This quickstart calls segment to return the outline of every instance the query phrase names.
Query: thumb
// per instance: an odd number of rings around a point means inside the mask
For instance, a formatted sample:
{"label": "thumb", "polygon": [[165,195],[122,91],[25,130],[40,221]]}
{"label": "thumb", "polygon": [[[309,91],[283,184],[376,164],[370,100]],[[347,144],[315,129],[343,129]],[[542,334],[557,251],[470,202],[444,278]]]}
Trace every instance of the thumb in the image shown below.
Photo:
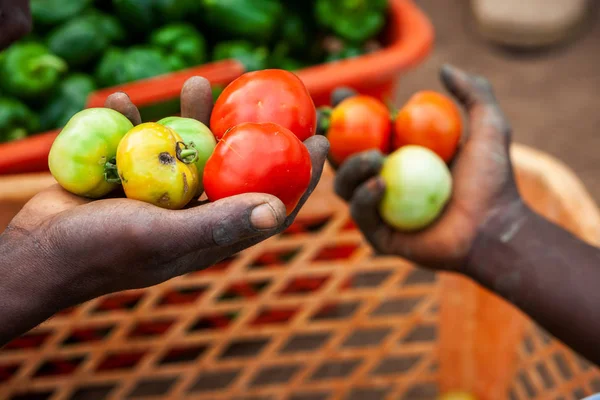
{"label": "thumb", "polygon": [[186,81],[182,89],[180,98],[181,102],[181,116],[185,118],[190,118],[195,119],[208,126],[210,123],[210,118],[213,107],[213,101],[211,84],[205,77],[195,76]]}
{"label": "thumb", "polygon": [[286,217],[286,208],[280,200],[273,196],[265,194],[251,193],[226,198],[215,202],[184,210],[171,211],[167,214],[169,237],[176,239],[178,253],[182,255],[194,251],[216,247],[227,246],[248,238],[274,231],[284,224]]}
{"label": "thumb", "polygon": [[482,141],[488,145],[498,145],[503,148],[507,155],[511,137],[511,128],[497,101],[492,87],[488,80],[480,76],[472,75],[449,65],[444,65],[441,70],[441,79],[446,87],[465,107],[468,112],[471,138],[477,141]]}
{"label": "thumb", "polygon": [[440,71],[440,75],[443,85],[470,111],[476,107],[484,106],[496,102],[492,87],[488,80],[481,76],[469,74],[464,71],[449,64],[444,64]]}
{"label": "thumb", "polygon": [[134,126],[136,126],[142,123],[141,115],[137,107],[133,104],[131,100],[127,94],[123,92],[115,92],[108,97],[105,102],[105,107],[112,109],[122,114],[130,120]]}

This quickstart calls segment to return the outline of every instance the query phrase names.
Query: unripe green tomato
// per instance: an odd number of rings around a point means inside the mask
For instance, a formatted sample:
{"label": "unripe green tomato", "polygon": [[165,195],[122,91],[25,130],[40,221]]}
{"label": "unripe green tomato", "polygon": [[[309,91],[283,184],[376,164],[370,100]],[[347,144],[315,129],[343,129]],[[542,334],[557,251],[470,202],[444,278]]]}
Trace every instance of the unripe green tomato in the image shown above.
{"label": "unripe green tomato", "polygon": [[202,178],[205,166],[209,158],[213,153],[217,143],[212,131],[205,125],[196,119],[177,117],[168,117],[158,121],[158,124],[168,127],[174,130],[183,140],[187,144],[195,147],[198,152],[198,159],[195,164],[197,168],[200,179],[200,183],[198,191],[200,195],[204,191],[202,183]]}
{"label": "unripe green tomato", "polygon": [[400,148],[387,157],[382,168],[381,176],[386,186],[385,194],[380,204],[380,214],[384,221],[394,228],[403,231],[413,231],[423,229],[433,222],[443,210],[451,195],[452,189],[452,178],[446,163],[434,152],[424,147],[411,145]]}
{"label": "unripe green tomato", "polygon": [[55,140],[50,150],[48,159],[50,172],[60,185],[66,190],[74,194],[90,198],[101,198],[115,189],[119,185],[105,181],[105,165],[116,157],[118,144],[128,131],[133,128],[133,124],[124,116],[118,112],[107,108],[90,108],[79,112],[72,117],[62,130]]}

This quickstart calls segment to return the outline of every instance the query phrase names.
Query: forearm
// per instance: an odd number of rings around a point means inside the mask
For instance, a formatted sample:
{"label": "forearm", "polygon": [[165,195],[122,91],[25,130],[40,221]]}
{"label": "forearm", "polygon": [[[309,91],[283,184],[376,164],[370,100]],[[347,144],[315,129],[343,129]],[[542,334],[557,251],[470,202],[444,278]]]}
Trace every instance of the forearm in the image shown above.
{"label": "forearm", "polygon": [[18,243],[32,239],[26,235],[13,235],[8,241],[5,233],[0,238],[0,347],[46,320],[62,309],[72,305],[72,291],[68,287],[67,273],[63,275],[56,273],[51,266],[51,260],[45,259],[35,259],[23,251],[26,246],[19,246]]}
{"label": "forearm", "polygon": [[490,219],[479,234],[470,257],[466,273],[478,282],[499,294],[520,308],[545,329],[591,361],[600,364],[600,282],[600,250],[583,242],[571,234],[541,217],[522,204],[514,204],[512,208]]}

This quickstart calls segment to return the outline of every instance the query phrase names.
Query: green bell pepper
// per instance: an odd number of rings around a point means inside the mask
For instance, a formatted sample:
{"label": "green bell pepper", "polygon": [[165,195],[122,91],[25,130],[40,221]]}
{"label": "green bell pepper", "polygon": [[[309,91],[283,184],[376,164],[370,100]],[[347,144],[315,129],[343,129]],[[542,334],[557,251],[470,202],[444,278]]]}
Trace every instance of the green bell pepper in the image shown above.
{"label": "green bell pepper", "polygon": [[40,112],[40,119],[42,130],[49,130],[64,127],[74,115],[85,108],[89,95],[96,89],[96,85],[92,77],[84,74],[73,74],[65,79],[57,88],[50,101]]}
{"label": "green bell pepper", "polygon": [[316,20],[323,26],[330,29],[336,34],[344,39],[355,42],[363,42],[377,35],[385,25],[388,0],[317,0],[315,6]]}
{"label": "green bell pepper", "polygon": [[168,25],[156,31],[151,35],[150,44],[157,48],[162,49],[167,55],[172,70],[179,70],[202,64],[206,61],[206,42],[204,37],[194,26],[187,24],[180,23]]}
{"label": "green bell pepper", "polygon": [[224,36],[234,39],[241,39],[253,41],[264,42],[269,41],[275,33],[283,17],[283,6],[279,0],[201,0],[203,7],[203,14],[206,24]]}
{"label": "green bell pepper", "polygon": [[149,32],[153,31],[156,27],[166,23],[184,21],[188,16],[200,13],[201,5],[199,0],[112,0],[113,7],[116,14],[123,23],[131,31],[135,34],[144,36]]}
{"label": "green bell pepper", "polygon": [[152,47],[144,46],[135,46],[125,50],[118,48],[110,48],[104,55],[100,62],[96,71],[96,78],[101,87],[107,87],[124,84],[130,82],[149,78],[168,73],[172,71],[168,58],[159,50]]}
{"label": "green bell pepper", "polygon": [[289,71],[295,71],[301,69],[308,64],[295,58],[291,54],[291,47],[288,42],[284,41],[280,41],[275,47],[271,55],[269,62],[269,68],[283,69]]}
{"label": "green bell pepper", "polygon": [[288,11],[285,18],[283,20],[281,26],[281,39],[291,47],[292,49],[301,50],[308,46],[311,42],[311,38],[309,32],[306,28],[306,24],[300,14],[292,11]]}
{"label": "green bell pepper", "polygon": [[5,142],[25,138],[28,134],[37,132],[39,129],[39,124],[38,117],[24,104],[15,99],[6,97],[0,97],[0,142]]}
{"label": "green bell pepper", "polygon": [[[195,163],[200,177],[203,176],[205,166],[208,160],[213,153],[217,143],[216,139],[210,129],[205,125],[199,121],[194,119],[178,117],[168,117],[156,122],[170,128],[177,132],[184,142],[194,147],[198,152],[198,158]],[[201,195],[204,190],[201,178],[197,195]]]}
{"label": "green bell pepper", "polygon": [[32,17],[36,30],[39,26],[44,27],[54,26],[76,17],[88,7],[92,2],[92,0],[31,0],[30,3]]}
{"label": "green bell pepper", "polygon": [[155,12],[154,9],[155,0],[113,0],[113,8],[115,13],[124,25],[126,24],[130,33],[142,35],[151,31],[154,27],[158,25],[158,17]]}
{"label": "green bell pepper", "polygon": [[216,45],[213,51],[213,60],[218,61],[228,59],[236,59],[244,65],[247,71],[253,71],[265,69],[268,67],[269,55],[268,48],[261,46],[258,47],[247,41],[231,41],[221,42]]}
{"label": "green bell pepper", "polygon": [[54,30],[48,37],[48,45],[51,51],[66,61],[70,66],[79,66],[84,65],[92,61],[104,53],[109,46],[114,43],[123,40],[125,36],[125,32],[115,17],[97,11],[93,11],[70,21]]}
{"label": "green bell pepper", "polygon": [[0,84],[5,92],[19,98],[28,99],[39,97],[45,95],[57,85],[61,76],[68,68],[64,60],[49,52],[47,48],[41,44],[33,42],[15,44],[5,51],[0,61]]}

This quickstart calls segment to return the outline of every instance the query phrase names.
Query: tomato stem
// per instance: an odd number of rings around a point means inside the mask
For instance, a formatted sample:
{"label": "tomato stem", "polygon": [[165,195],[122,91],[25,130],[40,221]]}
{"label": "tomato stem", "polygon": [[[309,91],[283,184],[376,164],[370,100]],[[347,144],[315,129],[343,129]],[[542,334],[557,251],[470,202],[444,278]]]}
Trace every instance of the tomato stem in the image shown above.
{"label": "tomato stem", "polygon": [[176,147],[176,154],[178,159],[182,162],[186,164],[191,164],[195,163],[198,159],[199,155],[198,151],[193,144],[187,145],[182,142],[177,142]]}
{"label": "tomato stem", "polygon": [[121,179],[118,173],[117,167],[116,164],[116,159],[114,158],[105,163],[104,170],[104,177],[106,182],[114,184],[122,184]]}

